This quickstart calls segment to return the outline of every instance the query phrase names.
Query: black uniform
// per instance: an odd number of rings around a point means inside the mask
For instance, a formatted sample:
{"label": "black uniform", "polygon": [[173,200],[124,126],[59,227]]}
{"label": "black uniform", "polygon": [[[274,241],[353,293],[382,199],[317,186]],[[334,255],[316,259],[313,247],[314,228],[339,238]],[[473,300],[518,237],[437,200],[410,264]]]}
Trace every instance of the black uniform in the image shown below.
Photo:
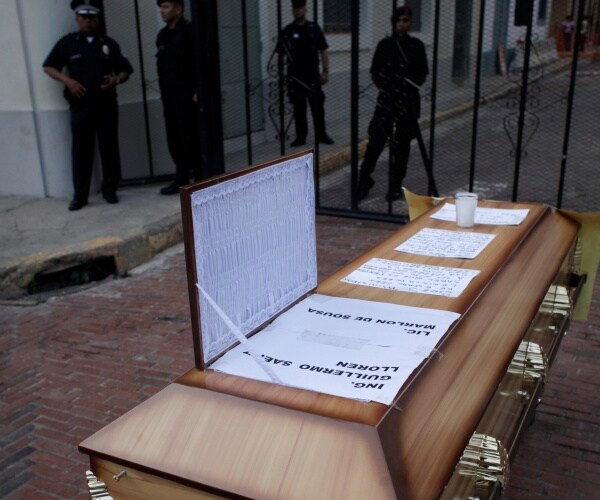
{"label": "black uniform", "polygon": [[[420,113],[420,97],[418,88],[425,80],[428,73],[428,66],[424,44],[418,39],[407,34],[401,37],[394,35],[381,40],[376,49],[370,70],[372,78],[379,90],[376,108],[368,129],[369,140],[361,168],[359,184],[359,197],[362,189],[367,191],[374,184],[370,174],[374,171],[377,161],[389,137],[393,161],[390,192],[399,192],[406,172],[410,151],[410,141],[417,136]],[[395,133],[392,132],[395,124]]]}
{"label": "black uniform", "polygon": [[296,132],[296,138],[302,141],[307,138],[308,130],[306,100],[309,103],[315,124],[315,134],[318,140],[326,135],[325,129],[324,106],[325,96],[321,87],[319,65],[319,53],[327,49],[328,45],[321,29],[316,23],[307,20],[302,26],[292,22],[282,30],[276,52],[285,54],[287,62],[288,87],[290,100],[293,106]]}
{"label": "black uniform", "polygon": [[194,95],[197,91],[196,76],[196,67],[194,55],[192,34],[190,21],[181,18],[172,30],[166,26],[159,31],[156,42],[157,48],[157,67],[165,120],[167,139],[170,154],[176,165],[176,176],[175,183],[178,187],[188,183],[190,174],[193,170],[198,169],[200,161],[199,138],[198,106],[194,101]]}
{"label": "black uniform", "polygon": [[118,113],[117,94],[114,87],[101,90],[106,75],[118,74],[122,72],[132,73],[133,69],[116,41],[106,35],[96,35],[89,40],[80,31],[65,36],[59,40],[43,63],[43,67],[51,67],[61,71],[66,67],[70,77],[76,80],[86,88],[85,96],[75,99],[65,87],[64,94],[70,105],[72,137],[72,165],[75,202],[86,204],[88,199],[93,163],[94,142],[97,133],[102,166],[102,192],[105,197],[114,197],[121,175],[121,168],[118,141]]}

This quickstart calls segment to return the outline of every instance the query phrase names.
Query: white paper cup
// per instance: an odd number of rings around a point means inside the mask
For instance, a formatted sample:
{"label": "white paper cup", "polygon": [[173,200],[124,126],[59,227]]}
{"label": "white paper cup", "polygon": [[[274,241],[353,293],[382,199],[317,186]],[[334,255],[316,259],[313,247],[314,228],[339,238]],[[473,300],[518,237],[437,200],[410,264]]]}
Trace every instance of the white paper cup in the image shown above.
{"label": "white paper cup", "polygon": [[460,192],[455,194],[456,218],[456,222],[458,227],[468,228],[473,227],[474,223],[478,194],[467,192]]}

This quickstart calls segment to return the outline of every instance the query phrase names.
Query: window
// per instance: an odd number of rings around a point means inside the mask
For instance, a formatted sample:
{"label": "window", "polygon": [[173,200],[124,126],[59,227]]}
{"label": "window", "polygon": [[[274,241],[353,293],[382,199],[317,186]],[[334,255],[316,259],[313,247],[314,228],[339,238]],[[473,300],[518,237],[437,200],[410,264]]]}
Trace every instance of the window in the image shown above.
{"label": "window", "polygon": [[323,23],[324,31],[328,33],[349,33],[351,30],[351,10],[350,3],[346,0],[323,0]]}
{"label": "window", "polygon": [[539,25],[543,25],[545,24],[547,20],[547,16],[548,4],[547,0],[539,0],[537,20]]}

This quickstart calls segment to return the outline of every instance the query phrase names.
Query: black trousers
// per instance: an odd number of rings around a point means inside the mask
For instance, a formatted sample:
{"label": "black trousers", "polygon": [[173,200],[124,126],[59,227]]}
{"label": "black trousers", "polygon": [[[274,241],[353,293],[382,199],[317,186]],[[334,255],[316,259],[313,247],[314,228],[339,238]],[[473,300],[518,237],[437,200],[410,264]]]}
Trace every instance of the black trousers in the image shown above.
{"label": "black trousers", "polygon": [[185,100],[163,100],[163,106],[167,141],[169,152],[176,166],[176,174],[175,181],[180,187],[189,183],[191,173],[195,172],[196,180],[199,180],[200,162],[200,150],[199,143],[200,139],[197,106],[191,99]]}
{"label": "black trousers", "polygon": [[368,128],[369,139],[363,160],[360,169],[360,181],[364,183],[370,177],[374,170],[377,162],[389,138],[392,158],[392,163],[390,175],[391,180],[390,191],[399,191],[402,186],[402,182],[406,174],[410,153],[411,141],[417,136],[417,121],[412,122],[406,117],[396,117],[393,112],[386,108],[377,106]]}
{"label": "black trousers", "polygon": [[324,109],[325,95],[322,90],[320,83],[311,85],[307,88],[302,87],[297,83],[291,83],[289,95],[291,103],[293,107],[296,134],[296,138],[302,139],[306,139],[308,133],[307,110],[307,102],[310,107],[314,122],[315,135],[318,139],[324,136],[326,131]]}
{"label": "black trousers", "polygon": [[121,171],[120,154],[118,140],[118,105],[115,98],[101,98],[82,101],[72,105],[70,110],[71,116],[72,144],[72,172],[74,191],[74,200],[81,202],[88,202],[93,165],[93,156],[96,136],[97,136],[102,168],[102,183],[101,188],[103,196],[111,196],[115,194],[121,177]]}

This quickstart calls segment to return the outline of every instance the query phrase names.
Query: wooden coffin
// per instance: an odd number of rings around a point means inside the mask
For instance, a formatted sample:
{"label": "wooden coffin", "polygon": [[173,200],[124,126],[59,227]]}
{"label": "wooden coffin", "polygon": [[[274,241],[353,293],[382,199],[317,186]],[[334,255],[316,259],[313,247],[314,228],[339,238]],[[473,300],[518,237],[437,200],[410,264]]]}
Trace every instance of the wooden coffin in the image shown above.
{"label": "wooden coffin", "polygon": [[[326,295],[453,311],[462,315],[437,346],[436,352],[413,373],[390,405],[367,402],[215,372],[209,367],[213,356],[203,355],[195,254],[185,247],[191,272],[190,292],[197,366],[152,397],[81,443],[80,450],[89,455],[92,471],[115,498],[193,498],[328,499],[473,497],[499,494],[508,477],[507,465],[519,436],[540,395],[548,368],[536,371],[518,363],[520,358],[528,359],[528,341],[542,347],[547,359],[551,361],[566,327],[576,292],[574,252],[578,226],[544,205],[483,201],[481,207],[529,209],[526,219],[517,226],[476,225],[473,230],[497,235],[479,256],[471,260],[429,257],[397,252],[393,249],[423,228],[456,229],[455,223],[430,218],[436,208],[404,227],[320,284],[315,291]],[[458,298],[392,291],[342,283],[341,279],[373,257],[413,263],[477,269],[481,271]],[[496,440],[501,467],[472,466],[464,452],[475,434]],[[261,325],[253,325],[244,335],[260,334]],[[190,212],[186,208],[186,228],[190,231]],[[297,297],[314,292],[309,285]]]}

